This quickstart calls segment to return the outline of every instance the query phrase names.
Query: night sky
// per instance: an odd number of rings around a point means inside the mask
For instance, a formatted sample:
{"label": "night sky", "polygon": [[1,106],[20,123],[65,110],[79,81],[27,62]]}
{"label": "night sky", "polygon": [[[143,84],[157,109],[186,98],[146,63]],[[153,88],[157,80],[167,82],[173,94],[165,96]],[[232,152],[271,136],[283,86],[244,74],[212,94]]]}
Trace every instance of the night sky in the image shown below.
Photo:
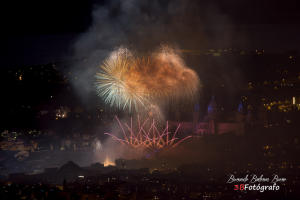
{"label": "night sky", "polygon": [[[79,35],[87,31],[92,23],[92,12],[95,7],[107,5],[109,1],[84,0],[80,1],[69,1],[47,0],[45,1],[7,1],[1,5],[1,31],[2,39],[1,51],[3,52],[1,56],[2,65],[6,67],[16,64],[39,64],[68,59],[72,54],[72,45]],[[245,1],[231,0],[223,0],[219,1],[209,1],[196,3],[199,14],[213,10],[218,10],[219,13],[230,20],[230,24],[227,28],[232,31],[240,31],[248,33],[245,37],[251,39],[253,44],[259,47],[268,48],[275,51],[297,49],[300,42],[298,38],[299,33],[300,15],[299,11],[300,5],[299,1],[295,0],[280,1],[260,0]],[[113,13],[118,14],[119,10],[117,4],[111,7],[113,19]],[[168,1],[157,1],[162,5],[167,5]],[[273,40],[278,41],[274,44]]]}

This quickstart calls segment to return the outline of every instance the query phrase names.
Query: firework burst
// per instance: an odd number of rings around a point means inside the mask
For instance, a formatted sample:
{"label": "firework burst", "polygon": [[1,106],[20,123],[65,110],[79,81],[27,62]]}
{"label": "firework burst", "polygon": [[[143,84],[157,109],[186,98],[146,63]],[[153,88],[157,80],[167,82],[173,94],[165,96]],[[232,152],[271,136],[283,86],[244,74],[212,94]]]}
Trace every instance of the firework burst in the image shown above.
{"label": "firework burst", "polygon": [[130,87],[130,83],[126,76],[127,72],[132,69],[135,65],[134,64],[127,53],[127,50],[118,50],[120,51],[110,56],[110,58],[105,61],[101,67],[101,72],[97,73],[96,76],[97,81],[96,88],[99,96],[103,97],[106,103],[113,107],[114,105],[120,109],[124,109],[128,107],[130,111],[133,105],[137,110],[137,106],[140,104],[144,105],[145,99],[144,94],[134,91],[132,87]]}
{"label": "firework burst", "polygon": [[138,116],[137,123],[137,127],[133,127],[132,117],[129,125],[126,123],[121,123],[119,119],[115,117],[117,121],[122,132],[123,136],[122,138],[110,133],[104,133],[110,136],[115,140],[123,144],[128,145],[134,148],[139,148],[151,150],[155,151],[156,150],[166,148],[173,148],[175,147],[192,136],[187,136],[180,139],[176,136],[180,127],[180,123],[176,128],[175,132],[169,132],[169,126],[168,121],[162,131],[158,129],[161,129],[157,127],[154,119],[150,120],[149,118],[142,122],[140,120]]}
{"label": "firework burst", "polygon": [[135,56],[127,49],[120,49],[112,54],[109,58],[104,61],[100,68],[100,72],[96,73],[96,87],[98,95],[103,98],[106,103],[113,107],[116,107],[120,109],[129,109],[131,112],[134,107],[136,111],[141,107],[146,108],[152,105],[157,105],[157,102],[163,102],[171,99],[176,100],[183,98],[187,99],[194,96],[197,93],[199,85],[199,79],[196,73],[192,70],[186,67],[182,59],[171,48],[165,48],[149,56],[140,58]]}

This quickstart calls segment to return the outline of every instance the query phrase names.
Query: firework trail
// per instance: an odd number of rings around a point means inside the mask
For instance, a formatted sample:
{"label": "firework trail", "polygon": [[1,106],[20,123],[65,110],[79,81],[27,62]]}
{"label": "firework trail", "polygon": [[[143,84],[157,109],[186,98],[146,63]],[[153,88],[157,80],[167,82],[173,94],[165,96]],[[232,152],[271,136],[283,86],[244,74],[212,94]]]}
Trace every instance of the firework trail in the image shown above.
{"label": "firework trail", "polygon": [[184,62],[180,57],[172,48],[165,47],[147,57],[139,57],[135,56],[127,49],[122,48],[112,53],[104,62],[100,67],[100,71],[96,75],[96,87],[98,95],[104,99],[104,101],[112,107],[116,107],[119,109],[137,110],[142,107],[147,108],[157,104],[157,102],[163,102],[169,100],[191,99],[197,93],[200,81],[196,73],[187,67]]}
{"label": "firework trail", "polygon": [[130,126],[126,123],[121,123],[119,119],[115,117],[121,129],[123,134],[122,138],[116,136],[110,133],[104,133],[110,136],[115,140],[123,144],[129,145],[134,148],[141,148],[155,151],[155,150],[159,149],[168,148],[173,148],[175,147],[187,139],[193,136],[187,136],[181,139],[177,138],[176,136],[180,127],[180,123],[177,127],[174,133],[169,132],[169,127],[168,122],[163,130],[159,130],[156,125],[155,120],[150,121],[149,118],[142,122],[140,120],[138,116],[137,123],[137,128],[133,127],[132,117],[130,121]]}

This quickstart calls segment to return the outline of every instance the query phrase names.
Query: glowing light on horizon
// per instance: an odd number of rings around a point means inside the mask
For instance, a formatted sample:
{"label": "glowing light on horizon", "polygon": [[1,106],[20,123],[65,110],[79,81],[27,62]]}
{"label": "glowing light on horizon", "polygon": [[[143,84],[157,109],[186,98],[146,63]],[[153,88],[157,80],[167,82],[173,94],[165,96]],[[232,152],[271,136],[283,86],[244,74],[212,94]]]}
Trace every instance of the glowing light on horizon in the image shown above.
{"label": "glowing light on horizon", "polygon": [[113,162],[107,155],[106,158],[103,164],[105,166],[103,167],[111,166],[115,166],[116,165],[115,162]]}

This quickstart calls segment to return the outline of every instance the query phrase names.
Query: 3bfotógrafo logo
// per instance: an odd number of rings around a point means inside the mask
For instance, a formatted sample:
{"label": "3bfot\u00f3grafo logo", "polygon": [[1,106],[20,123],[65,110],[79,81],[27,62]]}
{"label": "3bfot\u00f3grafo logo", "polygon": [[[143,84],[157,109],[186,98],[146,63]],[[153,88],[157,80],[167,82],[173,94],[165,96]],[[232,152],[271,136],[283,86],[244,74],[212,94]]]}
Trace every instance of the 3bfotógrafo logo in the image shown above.
{"label": "3bfot\u00f3grafo logo", "polygon": [[230,174],[227,183],[232,184],[233,184],[233,189],[239,191],[257,191],[261,192],[268,191],[276,191],[280,190],[280,183],[286,182],[287,179],[283,177],[279,177],[276,173],[270,178],[271,177],[266,177],[263,175],[258,176],[255,174],[249,175],[247,174],[243,177],[236,177],[232,174]]}

